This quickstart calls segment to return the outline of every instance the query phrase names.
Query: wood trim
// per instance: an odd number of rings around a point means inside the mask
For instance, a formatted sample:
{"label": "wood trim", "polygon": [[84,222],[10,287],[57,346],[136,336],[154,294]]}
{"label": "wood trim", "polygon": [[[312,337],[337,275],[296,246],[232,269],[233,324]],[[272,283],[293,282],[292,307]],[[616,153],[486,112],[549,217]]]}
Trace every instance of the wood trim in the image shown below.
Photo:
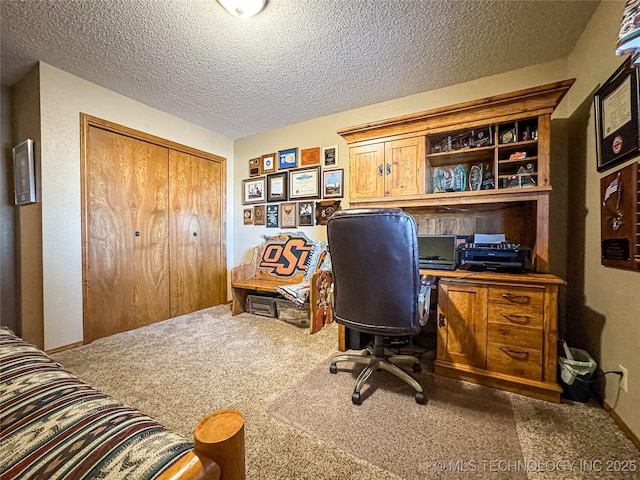
{"label": "wood trim", "polygon": [[92,126],[137,139],[191,155],[226,164],[226,158],[169,140],[115,123],[86,114],[80,112],[81,127],[85,133],[88,132],[88,127]]}
{"label": "wood trim", "polygon": [[393,135],[399,126],[401,133],[431,129],[453,124],[463,124],[472,119],[482,121],[512,114],[514,106],[520,114],[537,112],[538,115],[550,109],[547,113],[551,113],[575,81],[575,79],[569,79],[563,81],[484,98],[407,115],[400,116],[341,129],[336,132],[342,136],[350,143],[367,138]]}
{"label": "wood trim", "polygon": [[420,269],[420,274],[433,276],[462,282],[466,281],[476,283],[481,282],[493,285],[497,284],[509,286],[538,285],[566,285],[565,281],[554,275],[546,273],[527,273],[523,274],[490,272],[491,271],[477,272],[457,269],[453,271],[445,270],[438,270]]}
{"label": "wood trim", "polygon": [[83,346],[85,344],[83,341],[79,341],[74,343],[63,346],[48,350],[44,352],[48,354],[53,354],[62,352],[79,346]]}
{"label": "wood trim", "polygon": [[617,413],[611,405],[605,400],[600,398],[602,406],[606,412],[608,412],[616,424],[624,433],[635,446],[640,451],[640,439],[627,425],[624,421]]}

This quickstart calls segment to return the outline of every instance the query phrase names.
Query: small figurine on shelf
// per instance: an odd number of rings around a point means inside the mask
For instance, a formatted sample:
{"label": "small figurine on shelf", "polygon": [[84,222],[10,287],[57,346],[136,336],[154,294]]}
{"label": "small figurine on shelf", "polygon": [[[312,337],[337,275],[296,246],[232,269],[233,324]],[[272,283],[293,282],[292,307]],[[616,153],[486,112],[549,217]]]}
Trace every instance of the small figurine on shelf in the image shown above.
{"label": "small figurine on shelf", "polygon": [[491,164],[487,163],[482,170],[483,180],[482,178],[481,190],[489,190],[495,188],[494,176],[492,171]]}
{"label": "small figurine on shelf", "polygon": [[453,174],[453,182],[452,189],[455,191],[465,191],[466,187],[467,174],[465,169],[462,165],[458,164],[454,169]]}

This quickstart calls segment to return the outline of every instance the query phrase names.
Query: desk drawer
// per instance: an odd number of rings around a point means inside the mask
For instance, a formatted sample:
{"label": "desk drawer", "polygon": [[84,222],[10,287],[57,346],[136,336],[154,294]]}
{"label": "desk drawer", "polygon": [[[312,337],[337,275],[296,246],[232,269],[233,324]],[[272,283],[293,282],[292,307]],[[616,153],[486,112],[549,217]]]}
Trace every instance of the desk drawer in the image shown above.
{"label": "desk drawer", "polygon": [[492,344],[509,345],[515,347],[519,347],[536,350],[542,350],[543,342],[543,334],[542,329],[536,328],[516,326],[499,323],[488,323],[488,343]]}
{"label": "desk drawer", "polygon": [[500,323],[517,326],[543,328],[543,312],[541,308],[540,309],[517,306],[501,304],[488,304],[488,321],[491,323]]}
{"label": "desk drawer", "polygon": [[502,345],[498,344],[488,344],[487,351],[487,369],[492,371],[532,380],[541,381],[542,377],[542,355],[541,351],[527,348]]}
{"label": "desk drawer", "polygon": [[490,286],[488,290],[488,300],[489,304],[495,304],[515,306],[542,312],[544,301],[544,288],[525,287],[505,286]]}

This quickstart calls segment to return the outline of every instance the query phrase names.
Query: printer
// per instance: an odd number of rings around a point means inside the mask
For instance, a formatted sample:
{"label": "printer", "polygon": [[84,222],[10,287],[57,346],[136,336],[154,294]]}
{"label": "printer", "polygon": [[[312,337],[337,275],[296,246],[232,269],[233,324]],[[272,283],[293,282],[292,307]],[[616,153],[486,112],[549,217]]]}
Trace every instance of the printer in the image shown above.
{"label": "printer", "polygon": [[465,243],[456,248],[458,268],[473,271],[491,271],[511,273],[518,273],[527,272],[532,270],[531,256],[531,248],[515,243],[505,242],[497,243]]}

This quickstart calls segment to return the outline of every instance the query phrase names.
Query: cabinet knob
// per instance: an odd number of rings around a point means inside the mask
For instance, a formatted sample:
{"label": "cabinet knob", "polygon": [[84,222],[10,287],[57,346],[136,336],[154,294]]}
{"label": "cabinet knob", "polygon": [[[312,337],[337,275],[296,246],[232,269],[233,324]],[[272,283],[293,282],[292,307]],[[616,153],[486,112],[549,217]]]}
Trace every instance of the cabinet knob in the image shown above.
{"label": "cabinet knob", "polygon": [[197,237],[198,233],[197,232],[193,232],[193,236],[196,237]]}
{"label": "cabinet knob", "polygon": [[387,163],[386,166],[386,175],[389,175],[391,172],[391,164]]}
{"label": "cabinet knob", "polygon": [[378,175],[381,176],[383,175],[383,167],[381,163],[379,166],[378,164]]}
{"label": "cabinet knob", "polygon": [[136,231],[135,234],[136,237],[139,237],[140,235],[140,231]]}
{"label": "cabinet knob", "polygon": [[440,327],[444,327],[445,325],[445,317],[443,313],[440,313],[438,319],[438,326]]}

